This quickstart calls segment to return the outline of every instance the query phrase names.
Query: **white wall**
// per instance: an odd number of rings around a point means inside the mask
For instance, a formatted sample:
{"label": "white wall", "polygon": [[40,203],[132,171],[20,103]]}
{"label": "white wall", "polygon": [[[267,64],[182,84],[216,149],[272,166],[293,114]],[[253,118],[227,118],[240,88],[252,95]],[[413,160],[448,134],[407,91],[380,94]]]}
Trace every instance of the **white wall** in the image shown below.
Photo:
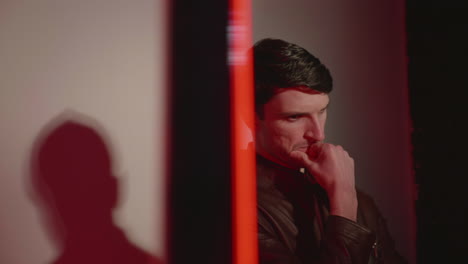
{"label": "white wall", "polygon": [[114,215],[114,219],[133,243],[161,259],[164,251],[163,206],[162,140],[164,111],[165,65],[165,29],[166,15],[164,1],[82,0],[78,1],[40,0],[1,0],[0,8],[0,157],[0,263],[50,263],[59,253],[43,223],[41,211],[30,194],[29,161],[32,147],[41,129],[65,110],[74,111],[94,119],[107,132],[112,149],[113,167],[119,182],[119,206]]}
{"label": "white wall", "polygon": [[329,67],[334,78],[334,84],[327,128],[327,141],[343,145],[356,160],[357,185],[372,195],[388,222],[389,228],[397,243],[397,248],[411,263],[415,263],[415,240],[413,188],[409,137],[410,127],[406,82],[406,63],[404,15],[404,1],[382,0],[359,0],[353,1],[331,0],[324,1],[312,0],[294,0],[290,1],[272,0],[253,0],[254,41],[265,37],[280,38],[304,47],[321,59],[323,63]]}

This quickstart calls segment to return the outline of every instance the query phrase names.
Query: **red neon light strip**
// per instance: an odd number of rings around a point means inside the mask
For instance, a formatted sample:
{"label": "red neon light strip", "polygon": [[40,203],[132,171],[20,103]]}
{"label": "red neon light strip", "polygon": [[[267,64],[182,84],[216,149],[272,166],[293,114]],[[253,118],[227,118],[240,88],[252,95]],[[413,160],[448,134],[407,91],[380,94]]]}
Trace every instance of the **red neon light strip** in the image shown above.
{"label": "red neon light strip", "polygon": [[256,208],[255,152],[253,147],[246,149],[242,144],[246,142],[245,134],[245,125],[253,131],[254,125],[253,71],[252,56],[250,49],[252,45],[251,30],[251,5],[250,0],[230,0],[229,51],[229,59],[231,75],[231,95],[232,145],[232,177],[233,237],[233,264],[257,264],[258,258]]}

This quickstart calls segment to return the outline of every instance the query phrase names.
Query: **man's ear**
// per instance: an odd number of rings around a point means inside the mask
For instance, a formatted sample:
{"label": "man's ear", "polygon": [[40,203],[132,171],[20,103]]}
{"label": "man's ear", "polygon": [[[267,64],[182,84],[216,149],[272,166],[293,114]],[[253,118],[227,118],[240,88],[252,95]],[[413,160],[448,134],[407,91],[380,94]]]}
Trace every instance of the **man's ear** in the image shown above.
{"label": "man's ear", "polygon": [[254,123],[255,129],[259,127],[260,123],[262,120],[261,121],[260,117],[256,111],[255,115],[255,119]]}

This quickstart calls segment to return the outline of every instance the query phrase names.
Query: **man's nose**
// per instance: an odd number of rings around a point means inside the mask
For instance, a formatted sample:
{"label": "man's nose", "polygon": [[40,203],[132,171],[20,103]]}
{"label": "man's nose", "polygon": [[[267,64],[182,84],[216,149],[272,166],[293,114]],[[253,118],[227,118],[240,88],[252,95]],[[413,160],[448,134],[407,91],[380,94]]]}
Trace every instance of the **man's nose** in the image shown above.
{"label": "man's nose", "polygon": [[325,139],[324,126],[317,120],[311,120],[311,121],[306,129],[304,136],[307,140],[317,141],[321,141]]}

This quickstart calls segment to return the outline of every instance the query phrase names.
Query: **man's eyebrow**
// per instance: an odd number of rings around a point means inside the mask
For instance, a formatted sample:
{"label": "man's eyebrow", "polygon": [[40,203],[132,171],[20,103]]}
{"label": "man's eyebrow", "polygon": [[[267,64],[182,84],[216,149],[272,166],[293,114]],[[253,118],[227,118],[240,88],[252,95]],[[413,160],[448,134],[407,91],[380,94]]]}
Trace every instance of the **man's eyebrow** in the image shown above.
{"label": "man's eyebrow", "polygon": [[[288,112],[280,112],[276,114],[279,116],[284,116],[282,117],[297,115],[306,115],[310,114],[308,112],[294,111],[290,111]],[[321,110],[326,110],[330,105],[330,101],[329,101],[326,106],[319,110],[323,111]]]}
{"label": "man's eyebrow", "polygon": [[306,115],[309,113],[305,112],[294,111],[290,112],[282,112],[277,114],[281,116],[286,116],[301,115]]}

